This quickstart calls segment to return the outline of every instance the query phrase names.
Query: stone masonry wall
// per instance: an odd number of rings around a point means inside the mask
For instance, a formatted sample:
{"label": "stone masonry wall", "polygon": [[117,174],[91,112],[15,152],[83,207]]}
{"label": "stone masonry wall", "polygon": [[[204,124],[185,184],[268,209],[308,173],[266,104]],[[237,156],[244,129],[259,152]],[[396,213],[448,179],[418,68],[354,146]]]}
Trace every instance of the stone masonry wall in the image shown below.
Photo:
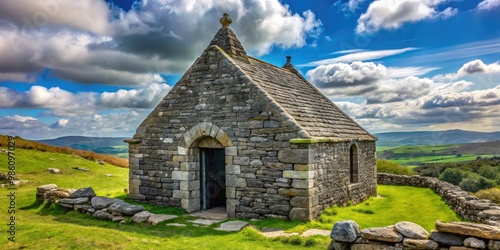
{"label": "stone masonry wall", "polygon": [[401,185],[421,187],[428,187],[443,198],[450,207],[451,209],[464,218],[475,222],[479,222],[497,226],[500,226],[500,207],[496,204],[488,200],[480,199],[473,195],[471,195],[457,186],[444,181],[441,181],[436,178],[420,176],[416,175],[412,176],[397,175],[384,173],[378,173],[377,178],[378,184],[395,185]]}
{"label": "stone masonry wall", "polygon": [[[315,177],[314,181],[314,185],[317,194],[315,202],[313,205],[313,217],[318,216],[324,209],[334,205],[344,206],[349,200],[356,204],[368,198],[369,196],[376,195],[376,173],[375,150],[375,142],[358,141],[356,142],[323,143],[311,144],[315,151],[313,169]],[[354,143],[356,144],[358,151],[358,183],[350,183],[349,154],[350,146]]]}
{"label": "stone masonry wall", "polygon": [[288,218],[292,208],[290,201],[292,197],[285,189],[292,187],[293,175],[290,171],[294,171],[293,160],[282,161],[280,156],[292,152],[300,146],[290,144],[289,140],[293,138],[304,137],[303,133],[285,112],[258,87],[250,83],[250,79],[245,75],[216,46],[211,46],[200,57],[167,96],[139,127],[129,145],[130,165],[129,198],[155,204],[181,207],[190,212],[200,210],[199,150],[195,146],[199,139],[209,136],[215,138],[225,147],[226,163],[226,182],[227,208],[229,217],[244,217],[248,218],[267,217]]}

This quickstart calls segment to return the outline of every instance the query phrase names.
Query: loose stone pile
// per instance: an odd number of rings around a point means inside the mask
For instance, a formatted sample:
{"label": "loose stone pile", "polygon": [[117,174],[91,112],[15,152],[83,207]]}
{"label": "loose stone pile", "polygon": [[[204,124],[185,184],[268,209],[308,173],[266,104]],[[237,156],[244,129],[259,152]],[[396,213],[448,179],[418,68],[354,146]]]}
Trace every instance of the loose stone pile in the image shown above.
{"label": "loose stone pile", "polygon": [[428,187],[443,198],[450,207],[451,209],[464,218],[476,222],[485,223],[491,225],[500,226],[500,207],[496,204],[488,200],[479,198],[464,191],[459,187],[447,182],[436,179],[438,178],[420,176],[416,175],[412,176],[397,175],[384,173],[378,173],[377,178],[378,184],[414,186],[419,187]]}
{"label": "loose stone pile", "polygon": [[424,228],[412,222],[399,222],[392,226],[385,227],[360,229],[358,224],[351,220],[346,220],[335,223],[330,235],[332,239],[329,249],[339,250],[350,249],[354,250],[417,249],[448,249],[452,250],[473,249],[485,249],[500,250],[500,228],[489,225],[464,222],[454,222],[448,223],[437,221],[436,226],[437,231],[432,231],[430,236]]}
{"label": "loose stone pile", "polygon": [[97,219],[108,220],[124,223],[129,216],[133,222],[141,223],[146,221],[152,224],[156,224],[163,221],[177,217],[174,215],[156,215],[144,210],[146,209],[139,205],[130,204],[119,199],[101,196],[97,196],[91,187],[81,188],[77,190],[62,189],[57,187],[54,183],[37,187],[37,199],[45,200],[51,203],[58,202],[60,206],[68,210],[75,210],[90,214]]}

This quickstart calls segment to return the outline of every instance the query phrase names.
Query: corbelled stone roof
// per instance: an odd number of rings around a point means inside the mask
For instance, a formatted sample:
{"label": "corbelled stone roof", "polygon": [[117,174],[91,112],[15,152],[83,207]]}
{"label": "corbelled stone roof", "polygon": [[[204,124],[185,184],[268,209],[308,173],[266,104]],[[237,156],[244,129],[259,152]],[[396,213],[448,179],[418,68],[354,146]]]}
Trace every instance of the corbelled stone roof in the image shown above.
{"label": "corbelled stone roof", "polygon": [[310,137],[349,139],[376,140],[376,138],[365,130],[340,109],[330,100],[305,79],[296,71],[285,68],[278,67],[251,57],[248,62],[237,60],[233,60],[242,70],[272,98],[308,133]]}
{"label": "corbelled stone roof", "polygon": [[283,68],[275,66],[252,57],[247,56],[246,52],[234,33],[229,27],[232,21],[228,14],[224,14],[220,21],[222,26],[214,37],[209,46],[214,45],[218,46],[235,60],[231,60],[236,64],[257,84],[289,114],[310,137],[317,138],[353,139],[362,140],[376,140],[376,137],[372,135],[364,129],[346,114],[304,78],[300,74],[294,67],[291,62],[291,57],[287,57],[287,61]]}

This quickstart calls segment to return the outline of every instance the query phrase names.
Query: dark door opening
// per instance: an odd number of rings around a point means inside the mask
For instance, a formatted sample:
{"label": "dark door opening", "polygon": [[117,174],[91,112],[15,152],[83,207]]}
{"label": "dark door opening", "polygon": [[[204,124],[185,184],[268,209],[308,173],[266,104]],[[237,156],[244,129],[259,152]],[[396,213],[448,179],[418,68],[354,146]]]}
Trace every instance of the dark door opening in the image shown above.
{"label": "dark door opening", "polygon": [[217,148],[200,148],[201,177],[200,179],[201,183],[200,187],[201,199],[201,206],[204,211],[215,207],[225,206],[226,205],[225,164],[225,150]]}

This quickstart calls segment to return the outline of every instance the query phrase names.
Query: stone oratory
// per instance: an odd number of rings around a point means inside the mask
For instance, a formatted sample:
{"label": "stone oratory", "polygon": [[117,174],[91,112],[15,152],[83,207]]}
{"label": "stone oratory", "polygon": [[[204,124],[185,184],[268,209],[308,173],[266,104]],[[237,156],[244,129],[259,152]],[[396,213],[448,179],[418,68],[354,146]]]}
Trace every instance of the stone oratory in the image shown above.
{"label": "stone oratory", "polygon": [[289,56],[283,68],[275,66],[248,55],[230,27],[231,18],[225,13],[220,21],[222,25],[208,46],[159,104],[139,126],[133,138],[126,140],[129,144],[129,197],[135,200],[159,205],[180,207],[190,212],[225,207],[228,217],[249,218],[272,217],[308,221],[314,219],[328,206],[345,204],[349,201],[356,203],[376,194],[376,167],[375,144],[377,139],[348,116],[304,78],[294,67]]}

